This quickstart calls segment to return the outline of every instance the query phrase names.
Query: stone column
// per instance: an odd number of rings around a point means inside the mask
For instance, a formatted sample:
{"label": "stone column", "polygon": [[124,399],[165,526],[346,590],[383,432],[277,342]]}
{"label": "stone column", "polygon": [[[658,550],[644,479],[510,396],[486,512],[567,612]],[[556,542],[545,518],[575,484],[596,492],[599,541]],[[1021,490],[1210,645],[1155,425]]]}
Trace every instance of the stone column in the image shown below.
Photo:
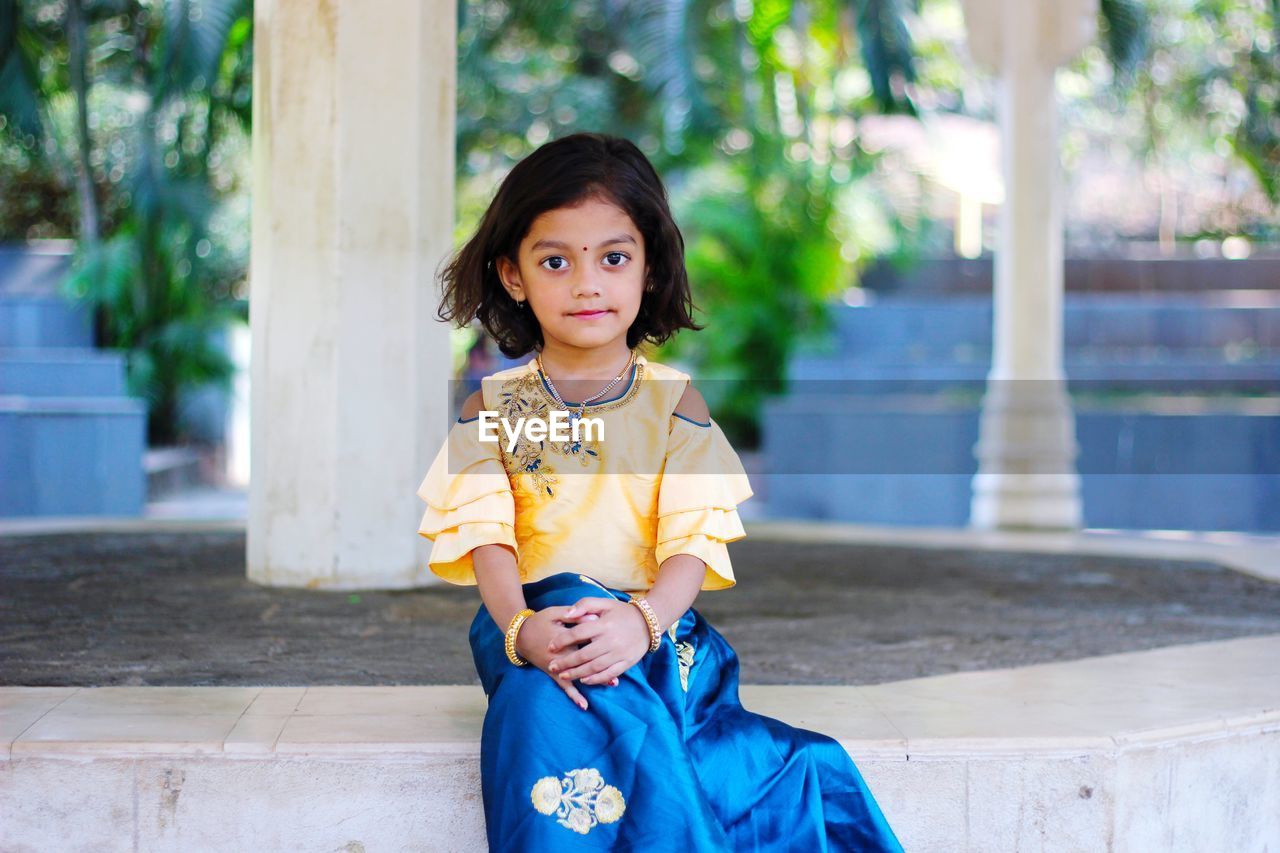
{"label": "stone column", "polygon": [[1082,526],[1074,421],[1063,370],[1063,235],[1054,77],[1056,69],[1094,38],[1098,0],[962,0],[972,55],[1000,76],[999,114],[1005,199],[1001,208],[994,283],[994,352],[982,408],[979,440],[974,449],[980,465],[973,481],[970,525],[979,528],[1073,529]]}
{"label": "stone column", "polygon": [[411,587],[435,578],[425,570],[426,542],[415,533],[422,506],[414,492],[447,430],[448,330],[434,318],[439,296],[433,273],[452,245],[455,131],[456,5],[448,0],[256,0],[255,17],[251,311],[250,477],[247,562],[249,579],[268,585],[334,589]]}

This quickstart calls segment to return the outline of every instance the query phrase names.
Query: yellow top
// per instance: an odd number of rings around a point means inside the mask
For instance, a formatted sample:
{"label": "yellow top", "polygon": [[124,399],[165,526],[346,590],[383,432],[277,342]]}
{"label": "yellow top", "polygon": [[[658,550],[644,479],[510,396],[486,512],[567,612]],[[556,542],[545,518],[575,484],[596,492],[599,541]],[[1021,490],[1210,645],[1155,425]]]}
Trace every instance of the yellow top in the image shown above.
{"label": "yellow top", "polygon": [[[434,542],[428,564],[434,573],[454,584],[475,585],[471,551],[482,544],[506,544],[516,552],[522,584],[564,571],[584,573],[611,587],[635,592],[650,590],[662,562],[678,552],[696,556],[707,565],[702,590],[724,589],[736,584],[726,544],[746,536],[735,506],[753,494],[740,460],[714,419],[701,424],[674,412],[691,377],[679,370],[639,356],[621,391],[587,406],[585,416],[603,423],[603,439],[582,434],[579,441],[536,441],[523,434],[509,453],[507,432],[497,425],[498,442],[480,441],[481,417],[455,422],[416,494],[428,504],[418,532]],[[533,361],[482,378],[483,408],[515,425],[519,417],[547,419],[559,409]]]}

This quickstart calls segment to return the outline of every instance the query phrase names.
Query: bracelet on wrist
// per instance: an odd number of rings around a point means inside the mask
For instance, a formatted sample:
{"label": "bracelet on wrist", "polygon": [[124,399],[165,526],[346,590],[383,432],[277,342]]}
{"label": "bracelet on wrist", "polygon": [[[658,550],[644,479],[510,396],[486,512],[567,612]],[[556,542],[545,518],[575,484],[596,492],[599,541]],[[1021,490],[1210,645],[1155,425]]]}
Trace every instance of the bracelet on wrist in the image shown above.
{"label": "bracelet on wrist", "polygon": [[644,597],[630,594],[628,603],[637,607],[645,619],[650,638],[649,652],[657,651],[661,646],[662,628],[653,609]]}
{"label": "bracelet on wrist", "polygon": [[518,633],[524,620],[533,615],[535,611],[529,608],[524,608],[514,615],[506,631],[505,642],[505,650],[508,658],[515,666],[526,666],[528,662],[517,654],[515,646]]}

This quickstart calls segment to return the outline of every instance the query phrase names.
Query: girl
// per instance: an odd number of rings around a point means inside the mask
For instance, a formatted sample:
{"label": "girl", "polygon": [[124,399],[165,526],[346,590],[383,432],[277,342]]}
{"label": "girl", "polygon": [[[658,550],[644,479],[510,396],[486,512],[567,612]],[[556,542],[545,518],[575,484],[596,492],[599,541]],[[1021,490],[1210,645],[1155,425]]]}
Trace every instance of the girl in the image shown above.
{"label": "girl", "polygon": [[482,601],[470,628],[470,645],[488,703],[481,743],[482,793],[491,850],[901,850],[900,846],[849,755],[833,738],[745,710],[738,700],[738,658],[727,642],[691,605],[699,591],[725,589],[736,584],[726,545],[746,535],[735,507],[753,494],[740,461],[684,372],[648,359],[639,349],[695,325],[680,232],[673,221],[662,182],[641,151],[622,138],[579,133],[545,144],[510,170],[473,236],[445,269],[441,317],[465,324],[477,317],[509,359],[535,353],[527,363],[482,378],[417,492],[428,505],[418,532],[432,541],[430,570],[451,583],[478,586]]}

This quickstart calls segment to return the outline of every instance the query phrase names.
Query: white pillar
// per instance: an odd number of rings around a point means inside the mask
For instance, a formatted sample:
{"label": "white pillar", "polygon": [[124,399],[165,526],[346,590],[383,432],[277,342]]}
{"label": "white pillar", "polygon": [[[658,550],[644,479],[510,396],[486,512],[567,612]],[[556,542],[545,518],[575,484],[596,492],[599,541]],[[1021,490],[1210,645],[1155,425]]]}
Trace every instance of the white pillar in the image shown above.
{"label": "white pillar", "polygon": [[974,478],[970,525],[981,528],[1080,528],[1082,521],[1074,421],[1063,372],[1063,236],[1054,76],[1057,67],[1075,54],[1094,37],[1098,0],[963,0],[970,49],[977,60],[999,73],[1001,91],[998,112],[1001,129],[1005,200],[1001,208],[994,283],[993,361],[982,406],[979,440],[974,449],[980,465]]}
{"label": "white pillar", "polygon": [[256,0],[253,161],[253,234],[251,272],[251,441],[247,562],[249,579],[268,585],[336,589],[409,587],[430,581],[424,540],[415,533],[421,509],[415,490],[447,430],[448,329],[434,318],[439,296],[433,273],[451,246],[453,215],[456,7],[452,0]]}

